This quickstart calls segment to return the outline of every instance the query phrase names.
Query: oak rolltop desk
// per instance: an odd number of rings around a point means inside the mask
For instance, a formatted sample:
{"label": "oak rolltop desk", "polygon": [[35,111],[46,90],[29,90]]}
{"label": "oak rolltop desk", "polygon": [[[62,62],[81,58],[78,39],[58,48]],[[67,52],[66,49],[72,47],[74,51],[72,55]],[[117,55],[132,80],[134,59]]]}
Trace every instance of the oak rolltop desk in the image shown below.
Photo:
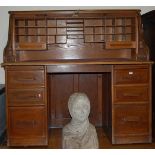
{"label": "oak rolltop desk", "polygon": [[90,121],[97,127],[102,127],[111,140],[112,144],[143,143],[148,143],[152,141],[151,116],[151,61],[149,61],[149,50],[143,39],[140,15],[140,10],[76,10],[62,11],[22,11],[10,12],[9,34],[8,42],[4,52],[4,63],[1,65],[5,67],[6,79],[7,120],[7,142],[8,146],[48,145],[48,129],[54,127],[63,127],[70,119],[67,104],[68,99],[71,94],[76,91],[85,92],[91,100],[91,106]]}

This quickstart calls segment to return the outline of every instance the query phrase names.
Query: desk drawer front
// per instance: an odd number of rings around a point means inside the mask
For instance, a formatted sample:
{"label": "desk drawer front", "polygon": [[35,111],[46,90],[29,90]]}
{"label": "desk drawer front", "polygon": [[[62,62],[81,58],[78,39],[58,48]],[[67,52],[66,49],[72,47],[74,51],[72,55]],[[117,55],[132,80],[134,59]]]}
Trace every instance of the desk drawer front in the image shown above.
{"label": "desk drawer front", "polygon": [[21,88],[25,87],[23,88],[38,86],[44,86],[44,79],[45,81],[44,74],[44,70],[39,70],[41,71],[9,71],[7,72],[8,88]]}
{"label": "desk drawer front", "polygon": [[138,87],[134,86],[136,87],[130,86],[115,86],[114,89],[114,102],[138,102],[142,101],[140,102],[148,101],[149,99],[149,90],[148,86],[136,86]]}
{"label": "desk drawer front", "polygon": [[8,112],[9,124],[8,131],[9,129],[9,134],[10,138],[16,137],[15,138],[20,137],[25,139],[39,137],[45,137],[46,126],[45,112],[45,108],[41,106],[37,106],[39,107],[9,107]]}
{"label": "desk drawer front", "polygon": [[136,68],[133,68],[129,69],[118,69],[114,70],[114,84],[131,84],[144,83],[148,83],[149,81],[149,71],[146,67],[146,70],[145,68],[139,69],[141,68],[135,69]]}
{"label": "desk drawer front", "polygon": [[8,92],[8,99],[9,105],[18,104],[21,106],[22,104],[26,105],[24,104],[45,104],[45,93],[44,89],[32,89],[34,90],[30,89],[9,89]]}
{"label": "desk drawer front", "polygon": [[147,65],[115,65],[114,68],[114,84],[133,84],[148,83],[149,81],[149,66]]}
{"label": "desk drawer front", "polygon": [[132,135],[144,134],[148,134],[149,132],[149,123],[148,116],[149,112],[148,107],[147,105],[118,105],[114,107],[114,132],[115,136],[118,135],[129,135],[134,134]]}

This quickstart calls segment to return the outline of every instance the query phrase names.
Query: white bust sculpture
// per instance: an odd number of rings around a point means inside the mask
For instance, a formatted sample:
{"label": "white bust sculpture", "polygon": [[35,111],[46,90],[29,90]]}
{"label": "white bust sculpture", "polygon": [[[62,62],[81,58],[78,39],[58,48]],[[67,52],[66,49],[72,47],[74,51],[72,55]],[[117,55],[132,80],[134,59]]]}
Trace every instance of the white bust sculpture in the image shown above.
{"label": "white bust sculpture", "polygon": [[90,123],[89,122],[88,118],[90,111],[90,102],[86,94],[82,93],[75,93],[71,95],[68,102],[68,106],[70,114],[72,118],[70,123],[66,125],[63,129],[63,138],[62,147],[66,149],[91,149],[89,148],[95,149],[99,147],[98,144],[98,140],[96,130],[94,126]]}

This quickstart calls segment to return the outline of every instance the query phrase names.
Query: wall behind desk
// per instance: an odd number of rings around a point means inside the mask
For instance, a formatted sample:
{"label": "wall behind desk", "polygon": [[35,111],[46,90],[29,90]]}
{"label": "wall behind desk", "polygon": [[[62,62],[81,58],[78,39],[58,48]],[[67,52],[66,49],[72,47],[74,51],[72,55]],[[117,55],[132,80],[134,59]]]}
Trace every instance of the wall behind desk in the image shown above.
{"label": "wall behind desk", "polygon": [[[106,6],[96,7],[77,7],[79,6],[71,7],[65,7],[61,6],[57,7],[50,6],[46,7],[36,6],[31,7],[21,6],[20,7],[14,6],[10,7],[6,6],[0,6],[0,63],[4,62],[3,61],[3,51],[6,45],[8,37],[8,32],[9,18],[8,11],[13,11],[34,10],[77,10],[82,9],[80,10],[89,9],[139,9],[143,12],[140,12],[143,14],[150,11],[155,9],[155,6],[129,6],[131,7],[125,6],[119,6],[121,7],[115,6],[111,7]],[[5,78],[4,69],[2,68],[0,68],[0,84],[4,84],[5,82]]]}

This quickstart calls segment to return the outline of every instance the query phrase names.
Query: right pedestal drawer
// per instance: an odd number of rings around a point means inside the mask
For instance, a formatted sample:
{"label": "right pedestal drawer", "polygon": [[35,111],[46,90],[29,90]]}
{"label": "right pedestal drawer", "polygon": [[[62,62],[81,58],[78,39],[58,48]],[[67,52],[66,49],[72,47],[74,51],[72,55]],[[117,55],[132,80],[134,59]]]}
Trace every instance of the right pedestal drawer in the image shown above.
{"label": "right pedestal drawer", "polygon": [[114,89],[114,103],[125,102],[147,102],[149,99],[149,88],[146,84],[146,86],[132,86],[128,85],[130,86],[115,86]]}
{"label": "right pedestal drawer", "polygon": [[150,69],[151,71],[151,65],[115,65],[113,68],[112,91],[112,143],[115,144],[139,143],[146,143],[151,142],[152,138],[151,131],[152,131],[151,126],[151,74]]}
{"label": "right pedestal drawer", "polygon": [[114,119],[115,117],[114,126],[114,132],[115,136],[134,136],[140,134],[148,134],[149,128],[149,120],[148,113],[149,115],[149,110],[147,105],[116,105],[114,108]]}
{"label": "right pedestal drawer", "polygon": [[149,71],[147,66],[145,65],[140,65],[142,66],[138,65],[139,66],[133,65],[124,65],[122,66],[115,66],[114,69],[114,84],[135,84],[148,83],[149,79]]}

